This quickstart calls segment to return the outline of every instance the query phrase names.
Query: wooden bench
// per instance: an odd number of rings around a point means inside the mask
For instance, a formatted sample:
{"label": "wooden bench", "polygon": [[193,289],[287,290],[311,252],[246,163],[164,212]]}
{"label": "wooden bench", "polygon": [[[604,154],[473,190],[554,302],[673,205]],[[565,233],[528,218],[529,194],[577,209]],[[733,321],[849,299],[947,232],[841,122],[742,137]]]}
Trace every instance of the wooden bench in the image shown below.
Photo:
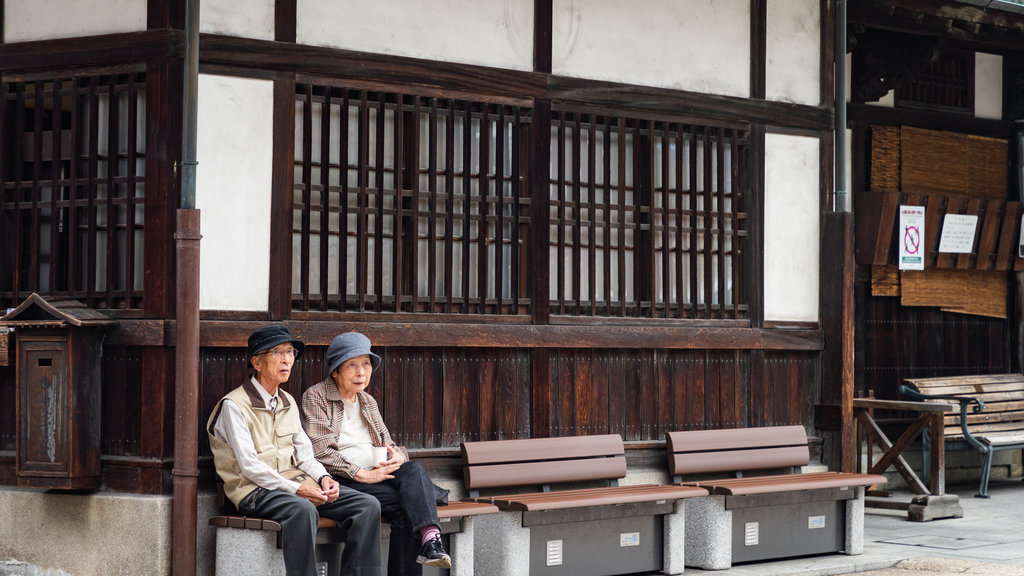
{"label": "wooden bench", "polygon": [[710,496],[687,501],[686,565],[712,570],[727,569],[735,562],[837,552],[855,555],[863,552],[863,520],[865,487],[886,482],[881,475],[833,472],[797,473],[797,468],[809,465],[809,451],[804,426],[767,427],[669,432],[666,436],[669,472],[674,482],[707,489]]}
{"label": "wooden bench", "polygon": [[981,453],[983,460],[978,497],[989,498],[988,487],[994,453],[1001,450],[1024,449],[1024,374],[997,374],[914,379],[906,379],[900,387],[900,393],[912,399],[936,402],[956,401],[959,405],[959,412],[947,414],[944,418],[943,436],[947,442],[964,442]]}
{"label": "wooden bench", "polygon": [[658,571],[674,574],[683,572],[683,499],[708,495],[706,489],[688,486],[637,485],[619,486],[617,482],[627,474],[623,439],[617,434],[604,435],[469,442],[461,444],[465,487],[470,491],[468,500],[495,504],[503,511],[478,525],[477,548],[477,573],[507,576],[541,576],[551,574],[583,574],[601,576]]}
{"label": "wooden bench", "polygon": [[[284,563],[281,551],[281,524],[273,520],[225,514],[211,517],[208,524],[217,527],[215,571],[216,576],[276,576],[284,573]],[[452,560],[451,576],[473,575],[474,541],[473,517],[499,512],[497,507],[486,503],[467,501],[457,501],[437,508],[443,537]],[[337,574],[344,535],[332,519],[320,518],[318,527],[316,552],[319,571],[323,569],[328,574]],[[382,522],[382,563],[386,566],[390,530],[387,524]],[[424,574],[441,573],[439,569],[424,566]],[[326,564],[332,565],[328,571]]]}

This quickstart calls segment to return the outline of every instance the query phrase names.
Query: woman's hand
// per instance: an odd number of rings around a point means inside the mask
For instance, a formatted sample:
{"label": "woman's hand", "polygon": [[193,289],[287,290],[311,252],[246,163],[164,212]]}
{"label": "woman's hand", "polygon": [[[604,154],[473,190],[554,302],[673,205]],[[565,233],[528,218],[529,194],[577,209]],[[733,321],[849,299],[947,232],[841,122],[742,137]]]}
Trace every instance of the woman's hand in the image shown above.
{"label": "woman's hand", "polygon": [[394,478],[392,473],[398,469],[400,464],[394,464],[392,459],[378,465],[371,469],[360,469],[356,474],[354,478],[356,481],[364,483],[377,483]]}
{"label": "woman's hand", "polygon": [[392,464],[392,463],[400,465],[407,461],[403,453],[392,446],[388,445],[387,444],[386,448],[390,457],[389,460],[381,464]]}

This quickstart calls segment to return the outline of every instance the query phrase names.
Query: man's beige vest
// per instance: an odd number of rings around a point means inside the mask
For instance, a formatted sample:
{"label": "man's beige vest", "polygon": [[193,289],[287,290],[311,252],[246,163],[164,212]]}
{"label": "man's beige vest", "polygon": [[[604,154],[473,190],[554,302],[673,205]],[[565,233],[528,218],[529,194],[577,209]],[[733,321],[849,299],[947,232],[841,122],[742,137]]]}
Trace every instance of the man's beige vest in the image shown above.
{"label": "man's beige vest", "polygon": [[225,399],[230,399],[239,407],[244,415],[259,460],[288,478],[299,480],[298,475],[304,474],[295,467],[292,437],[301,430],[299,409],[292,397],[282,389],[278,391],[281,403],[275,416],[266,405],[252,381],[246,381],[243,385],[228,393],[215,407],[207,423],[207,429],[216,470],[224,484],[225,495],[237,506],[241,500],[258,486],[242,474],[233,451],[228,443],[215,437],[213,430]]}

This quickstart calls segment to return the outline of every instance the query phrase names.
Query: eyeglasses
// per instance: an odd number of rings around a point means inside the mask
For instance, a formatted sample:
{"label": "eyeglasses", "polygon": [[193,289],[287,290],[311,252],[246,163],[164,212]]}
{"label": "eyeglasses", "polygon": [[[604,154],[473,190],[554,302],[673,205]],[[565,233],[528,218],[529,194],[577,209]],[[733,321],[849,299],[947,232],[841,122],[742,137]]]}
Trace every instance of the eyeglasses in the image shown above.
{"label": "eyeglasses", "polygon": [[287,349],[275,349],[263,351],[256,354],[257,356],[262,355],[268,355],[278,360],[286,358],[294,359],[299,354],[296,348],[289,348]]}

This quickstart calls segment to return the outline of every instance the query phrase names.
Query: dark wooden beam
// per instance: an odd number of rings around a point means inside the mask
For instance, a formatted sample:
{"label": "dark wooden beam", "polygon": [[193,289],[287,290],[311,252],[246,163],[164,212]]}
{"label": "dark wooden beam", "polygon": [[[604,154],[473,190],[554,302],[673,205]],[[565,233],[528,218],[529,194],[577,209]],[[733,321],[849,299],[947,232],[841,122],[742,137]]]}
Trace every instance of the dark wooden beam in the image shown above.
{"label": "dark wooden beam", "polygon": [[400,86],[415,86],[425,90],[458,90],[511,98],[529,98],[543,96],[546,75],[542,74],[402,57],[268,41],[203,34],[200,43],[200,59],[204,64],[292,71],[298,74],[323,75],[339,79],[370,80]]}
{"label": "dark wooden beam", "polygon": [[556,76],[551,76],[548,93],[551,99],[588,104],[592,106],[605,106],[624,107],[647,111],[700,118],[702,122],[758,122],[787,127],[817,130],[832,130],[834,113],[831,107],[813,106],[718,95],[712,95],[676,90]]}
{"label": "dark wooden beam", "polygon": [[767,23],[767,0],[750,0],[750,98],[762,100],[766,98]]}
{"label": "dark wooden beam", "polygon": [[1008,139],[1013,136],[1013,122],[979,118],[971,116],[902,108],[898,109],[873,105],[850,103],[848,107],[848,115],[851,124],[857,122],[869,125],[910,126],[933,130],[943,130],[993,138]]}
{"label": "dark wooden beam", "polygon": [[149,61],[161,61],[169,59],[181,59],[184,54],[184,33],[174,30],[160,29],[150,31],[64,39],[24,42],[11,44],[0,44],[0,69],[7,70],[27,71],[47,69],[98,67],[115,64],[119,65],[144,64]]}

